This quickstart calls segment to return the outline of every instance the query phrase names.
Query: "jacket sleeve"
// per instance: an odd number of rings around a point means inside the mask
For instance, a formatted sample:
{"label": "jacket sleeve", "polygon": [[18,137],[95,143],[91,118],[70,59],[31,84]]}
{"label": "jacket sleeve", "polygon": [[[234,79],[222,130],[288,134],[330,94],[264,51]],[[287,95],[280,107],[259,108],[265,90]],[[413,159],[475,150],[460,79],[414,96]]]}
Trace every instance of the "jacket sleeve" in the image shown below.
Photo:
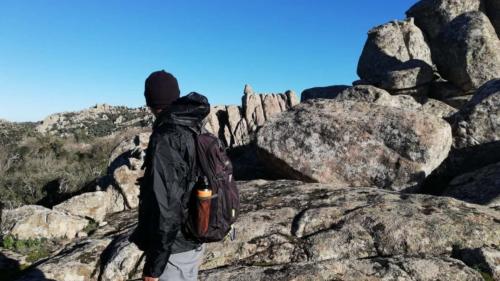
{"label": "jacket sleeve", "polygon": [[167,144],[163,143],[154,153],[151,166],[149,186],[151,192],[149,202],[151,209],[149,222],[152,224],[149,228],[151,231],[148,236],[150,237],[149,248],[146,252],[146,260],[143,272],[144,276],[159,277],[163,271],[168,261],[171,251],[171,247],[181,226],[183,213],[182,200],[184,189],[181,185],[186,175],[186,165],[177,151]]}

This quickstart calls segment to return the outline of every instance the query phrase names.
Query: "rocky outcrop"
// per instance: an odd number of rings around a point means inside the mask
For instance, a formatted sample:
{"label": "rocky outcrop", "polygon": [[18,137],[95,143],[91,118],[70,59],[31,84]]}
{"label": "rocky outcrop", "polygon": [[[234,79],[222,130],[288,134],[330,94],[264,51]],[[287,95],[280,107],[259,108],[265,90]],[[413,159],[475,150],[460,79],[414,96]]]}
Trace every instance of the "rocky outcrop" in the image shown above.
{"label": "rocky outcrop", "polygon": [[[404,109],[419,111],[441,117],[448,117],[457,112],[456,109],[438,100],[432,99],[427,99],[424,104],[418,103],[413,97],[405,95],[400,95],[392,96],[385,90],[369,85],[359,85],[351,87],[335,86],[326,87],[323,89],[335,89],[328,95],[321,96],[320,98],[328,99],[332,99],[336,101],[352,101],[367,102],[385,106],[397,107]],[[312,94],[305,100],[315,99]],[[315,87],[309,90],[317,89]],[[344,89],[339,92],[338,89]]]}
{"label": "rocky outcrop", "polygon": [[[212,106],[209,116],[207,116],[205,128],[220,138],[225,145],[232,148],[247,145],[250,141],[258,127],[263,125],[266,120],[279,113],[285,111],[299,103],[296,94],[290,90],[280,93],[273,94],[255,93],[250,85],[245,85],[244,93],[241,106],[231,105],[220,105]],[[102,104],[85,110],[53,114],[44,119],[36,128],[37,132],[66,136],[87,137],[100,136],[106,136],[130,127],[150,128],[154,120],[153,116],[146,107],[134,108],[129,108],[121,106],[113,106]],[[137,141],[141,142],[148,139],[150,135],[138,136],[138,140],[132,140],[131,145]],[[0,142],[3,140],[0,134]]]}
{"label": "rocky outcrop", "polygon": [[[226,146],[231,144],[232,136],[228,124],[228,116],[226,106],[212,106],[209,114],[206,118],[205,128],[210,132],[218,137]],[[249,139],[241,140],[242,141],[246,141]],[[241,116],[239,119],[242,120]],[[245,122],[246,124],[246,119]]]}
{"label": "rocky outcrop", "polygon": [[143,176],[144,172],[142,168],[144,161],[149,140],[150,134],[148,131],[137,135],[130,139],[122,141],[112,152],[109,163],[108,172],[113,179],[114,186],[109,186],[107,189],[111,198],[115,198],[114,204],[115,205],[107,209],[119,209],[123,205],[127,208],[134,208],[138,206],[139,184],[137,179]]}
{"label": "rocky outcrop", "polygon": [[500,79],[495,79],[487,83],[480,88],[473,97],[454,117],[454,146],[458,148],[483,144],[500,140]]}
{"label": "rocky outcrop", "polygon": [[3,210],[1,216],[0,235],[5,235],[9,234],[14,236],[19,239],[40,238],[59,238],[72,239],[82,230],[87,226],[88,222],[86,219],[61,212],[62,211],[52,210],[41,206],[31,205],[27,205],[16,209],[8,210]]}
{"label": "rocky outcrop", "polygon": [[433,74],[431,52],[423,35],[419,28],[414,25],[412,18],[402,21],[397,21],[379,26],[369,31],[367,40],[358,63],[357,74],[366,82],[398,94],[403,90],[413,89],[425,85],[433,80]]}
{"label": "rocky outcrop", "polygon": [[226,109],[228,120],[227,127],[231,135],[231,139],[227,142],[230,147],[236,147],[246,145],[249,141],[249,132],[247,120],[243,117],[243,113],[241,107],[236,106],[232,106],[227,106]]}
{"label": "rocky outcrop", "polygon": [[129,165],[134,166],[134,168],[138,169],[137,163],[134,159],[143,160],[145,156],[151,133],[149,132],[143,132],[136,135],[129,139],[125,139],[116,146],[111,153],[108,164],[108,170],[113,171],[117,168],[123,165]]}
{"label": "rocky outcrop", "polygon": [[122,166],[115,170],[113,174],[114,179],[117,185],[120,189],[121,193],[124,197],[127,207],[131,208],[135,208],[138,206],[139,202],[138,196],[140,192],[139,183],[137,179],[142,177],[144,174],[144,170],[138,169],[140,170],[131,169],[126,166]]}
{"label": "rocky outcrop", "polygon": [[427,63],[419,60],[410,60],[399,65],[383,74],[380,81],[377,83],[381,88],[386,89],[392,92],[398,93],[405,90],[416,88],[429,83],[433,80],[433,70],[431,66]]}
{"label": "rocky outcrop", "polygon": [[463,263],[456,260],[445,258],[421,258],[389,257],[387,258],[379,257],[354,260],[329,260],[320,262],[300,263],[290,265],[272,266],[267,267],[261,266],[233,266],[217,270],[202,272],[200,279],[206,281],[229,280],[249,281],[258,280],[272,280],[281,281],[294,280],[298,281],[321,280],[338,280],[347,281],[370,280],[416,280],[423,281],[446,280],[459,280],[482,281],[483,279],[479,273],[469,268],[465,268]]}
{"label": "rocky outcrop", "polygon": [[245,85],[244,94],[241,107],[232,105],[226,106],[213,106],[209,115],[207,115],[205,129],[219,137],[224,143],[228,147],[234,148],[246,145],[250,143],[255,131],[269,119],[279,113],[287,110],[298,103],[298,99],[293,91],[287,91],[282,94],[256,94],[249,85]]}
{"label": "rocky outcrop", "polygon": [[[89,239],[69,245],[57,255],[49,259],[38,265],[34,269],[30,269],[27,273],[16,281],[34,281],[45,280],[68,281],[74,281],[78,280],[87,281],[97,281],[96,274],[97,267],[99,260],[101,254],[112,240],[108,238],[104,238],[102,239]],[[126,280],[124,275],[123,280]]]}
{"label": "rocky outcrop", "polygon": [[73,197],[53,207],[53,210],[56,210],[64,212],[77,216],[88,218],[98,222],[102,222],[107,214],[122,211],[125,209],[123,198],[111,185],[107,191],[98,191],[81,194]]}
{"label": "rocky outcrop", "polygon": [[481,0],[462,0],[458,1],[452,0],[420,0],[406,12],[406,16],[415,18],[415,23],[432,39],[436,38],[444,26],[449,23],[458,16],[466,12],[479,11],[481,7]]}
{"label": "rocky outcrop", "polygon": [[349,186],[371,186],[399,190],[417,187],[427,175],[445,159],[451,146],[451,131],[449,126],[444,120],[424,113],[395,108],[390,108],[369,103],[344,101],[338,102],[327,100],[314,100],[300,105],[265,124],[257,135],[257,144],[266,164],[290,178]]}
{"label": "rocky outcrop", "polygon": [[312,99],[324,98],[325,99],[332,99],[336,97],[336,96],[346,89],[350,88],[350,86],[344,85],[337,85],[333,86],[321,87],[316,87],[304,90],[301,94],[301,102]]}
{"label": "rocky outcrop", "polygon": [[451,181],[448,187],[443,194],[444,196],[448,196],[472,203],[484,205],[491,207],[496,207],[500,209],[500,163],[489,165],[472,172],[466,173],[455,178]]}
{"label": "rocky outcrop", "polygon": [[[306,184],[294,181],[263,181],[239,182],[242,201],[242,215],[235,225],[238,239],[208,244],[200,280],[225,280],[230,277],[239,280],[274,278],[278,280],[330,280],[335,277],[341,280],[416,280],[481,280],[479,273],[471,268],[477,268],[477,262],[464,259],[467,265],[460,261],[460,252],[480,249],[494,257],[499,252],[489,245],[499,245],[500,234],[499,213],[487,207],[469,204],[450,198],[425,195],[405,194],[372,188],[349,188],[327,184]],[[46,277],[61,280],[80,280],[121,281],[131,278],[139,278],[142,267],[141,252],[127,241],[127,237],[135,225],[137,213],[134,209],[110,216],[110,224],[95,232],[91,237],[68,246],[60,253],[38,264],[31,272],[43,273]],[[23,281],[36,280],[25,277]]]}
{"label": "rocky outcrop", "polygon": [[336,101],[354,101],[374,103],[385,105],[393,104],[391,103],[398,98],[397,97],[393,97],[386,91],[377,87],[369,85],[356,85],[358,86],[349,87],[340,92],[332,98]]}
{"label": "rocky outcrop", "polygon": [[474,91],[489,80],[500,77],[500,41],[495,31],[488,18],[481,12],[470,12],[458,16],[443,28],[439,36],[436,40],[433,50],[436,63],[441,74],[445,79],[453,83],[466,92]]}
{"label": "rocky outcrop", "polygon": [[293,91],[288,91],[283,94],[256,94],[250,86],[246,85],[244,90],[244,94],[242,101],[244,115],[247,122],[249,131],[253,132],[267,120],[278,113],[285,111],[298,103],[298,99]]}
{"label": "rocky outcrop", "polygon": [[130,231],[129,231],[117,236],[102,254],[102,258],[100,262],[100,281],[113,281],[124,280],[124,277],[136,274],[137,278],[141,277],[142,270],[139,271],[138,268],[141,264],[143,256],[143,252],[138,249],[136,245],[128,241]]}
{"label": "rocky outcrop", "polygon": [[41,133],[45,133],[62,136],[75,136],[79,137],[83,135],[91,137],[96,136],[101,137],[131,127],[150,127],[153,121],[153,116],[146,107],[132,108],[128,108],[124,106],[112,106],[105,104],[99,104],[91,108],[75,112],[66,112],[53,114],[47,117],[37,125],[36,130]]}

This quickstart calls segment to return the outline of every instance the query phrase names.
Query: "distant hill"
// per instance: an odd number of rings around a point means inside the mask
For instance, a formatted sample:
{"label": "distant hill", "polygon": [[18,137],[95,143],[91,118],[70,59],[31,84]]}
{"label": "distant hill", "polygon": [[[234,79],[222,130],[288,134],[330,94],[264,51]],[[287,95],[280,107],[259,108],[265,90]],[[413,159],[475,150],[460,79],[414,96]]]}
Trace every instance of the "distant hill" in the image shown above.
{"label": "distant hill", "polygon": [[36,126],[36,132],[64,137],[72,136],[79,137],[103,137],[126,128],[135,127],[150,127],[153,121],[153,117],[146,107],[130,108],[123,106],[113,106],[105,104],[99,104],[93,107],[75,112],[70,112],[56,113],[48,116]]}

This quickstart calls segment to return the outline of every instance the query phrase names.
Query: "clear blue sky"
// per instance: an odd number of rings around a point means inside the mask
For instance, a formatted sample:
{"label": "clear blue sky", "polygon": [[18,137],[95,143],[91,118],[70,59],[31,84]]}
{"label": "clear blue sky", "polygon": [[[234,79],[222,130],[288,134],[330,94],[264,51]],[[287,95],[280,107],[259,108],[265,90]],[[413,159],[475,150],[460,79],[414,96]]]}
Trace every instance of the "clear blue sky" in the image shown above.
{"label": "clear blue sky", "polygon": [[305,88],[338,84],[349,84],[356,79],[356,65],[369,28],[396,19],[404,19],[404,12],[417,0],[351,1],[319,0],[246,0],[179,1],[71,0],[0,0],[0,118],[15,121],[39,121],[50,113],[82,109],[100,103],[136,107],[144,104],[143,92],[144,80],[151,71],[162,69],[172,72],[178,79],[183,94],[194,90],[207,95],[212,104],[240,104],[244,84],[251,84],[257,92],[282,92],[291,88],[299,94]]}

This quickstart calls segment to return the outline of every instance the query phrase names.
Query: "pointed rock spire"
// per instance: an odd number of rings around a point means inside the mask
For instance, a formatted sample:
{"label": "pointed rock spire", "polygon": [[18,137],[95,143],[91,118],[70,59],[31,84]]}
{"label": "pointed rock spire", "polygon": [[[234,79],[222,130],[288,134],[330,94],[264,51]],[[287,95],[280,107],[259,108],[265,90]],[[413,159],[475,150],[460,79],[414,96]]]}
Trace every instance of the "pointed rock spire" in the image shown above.
{"label": "pointed rock spire", "polygon": [[254,91],[252,87],[248,84],[246,84],[244,88],[244,94],[247,95],[254,94]]}

